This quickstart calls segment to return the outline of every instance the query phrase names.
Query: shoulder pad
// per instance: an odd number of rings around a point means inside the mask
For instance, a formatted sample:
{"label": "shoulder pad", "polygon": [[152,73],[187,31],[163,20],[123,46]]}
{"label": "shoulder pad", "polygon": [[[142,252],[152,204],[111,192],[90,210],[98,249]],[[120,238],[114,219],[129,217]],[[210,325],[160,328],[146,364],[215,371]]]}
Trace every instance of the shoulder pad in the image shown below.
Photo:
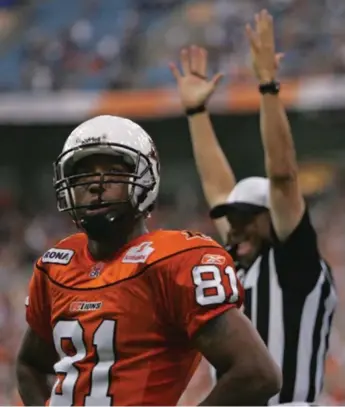
{"label": "shoulder pad", "polygon": [[178,253],[198,248],[213,247],[223,247],[210,237],[199,232],[186,231],[167,231],[161,230],[156,233],[153,238],[151,244],[152,249],[154,250],[150,256],[148,263],[152,263],[164,258],[172,256]]}
{"label": "shoulder pad", "polygon": [[43,266],[51,264],[66,265],[70,264],[72,259],[78,250],[85,241],[86,238],[83,234],[79,233],[70,236],[60,241],[52,248],[51,248],[44,253],[37,263]]}

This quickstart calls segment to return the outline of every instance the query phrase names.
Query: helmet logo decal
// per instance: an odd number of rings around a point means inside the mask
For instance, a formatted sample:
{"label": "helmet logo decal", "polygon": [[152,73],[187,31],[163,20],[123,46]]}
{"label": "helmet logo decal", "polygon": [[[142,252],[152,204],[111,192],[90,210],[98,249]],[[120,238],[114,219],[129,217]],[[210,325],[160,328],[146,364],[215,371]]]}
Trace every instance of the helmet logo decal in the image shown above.
{"label": "helmet logo decal", "polygon": [[156,161],[157,165],[157,170],[159,174],[160,172],[160,165],[158,153],[154,144],[151,138],[149,140],[151,147],[151,149],[149,153],[148,152],[148,157]]}
{"label": "helmet logo decal", "polygon": [[84,144],[99,143],[105,142],[107,141],[107,137],[105,134],[101,136],[92,136],[85,138],[83,138],[77,137],[76,140],[75,140],[77,144],[86,145]]}

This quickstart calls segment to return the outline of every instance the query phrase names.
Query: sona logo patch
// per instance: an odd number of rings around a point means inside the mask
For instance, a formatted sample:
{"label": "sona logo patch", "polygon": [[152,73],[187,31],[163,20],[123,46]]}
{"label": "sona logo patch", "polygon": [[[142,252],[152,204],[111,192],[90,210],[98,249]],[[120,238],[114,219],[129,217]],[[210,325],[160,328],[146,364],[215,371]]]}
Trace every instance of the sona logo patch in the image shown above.
{"label": "sona logo patch", "polygon": [[153,242],[144,242],[139,245],[131,248],[127,251],[126,255],[123,258],[122,263],[144,263],[152,253],[155,249],[151,247],[152,243]]}
{"label": "sona logo patch", "polygon": [[41,257],[42,263],[48,263],[66,265],[70,262],[74,254],[74,250],[64,249],[50,249]]}
{"label": "sona logo patch", "polygon": [[101,301],[95,302],[91,302],[75,301],[77,302],[72,302],[70,305],[70,311],[75,312],[76,312],[83,311],[81,312],[89,311],[93,311],[98,310],[102,307],[102,303]]}

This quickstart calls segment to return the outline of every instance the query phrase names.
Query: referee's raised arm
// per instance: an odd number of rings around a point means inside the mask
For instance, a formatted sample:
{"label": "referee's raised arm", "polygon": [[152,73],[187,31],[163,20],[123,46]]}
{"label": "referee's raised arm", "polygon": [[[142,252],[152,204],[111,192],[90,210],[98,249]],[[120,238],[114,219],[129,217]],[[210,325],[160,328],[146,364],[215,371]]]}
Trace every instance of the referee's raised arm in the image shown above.
{"label": "referee's raised arm", "polygon": [[287,116],[282,102],[279,97],[279,84],[276,80],[276,74],[282,55],[276,53],[274,39],[273,20],[265,9],[255,16],[255,25],[254,29],[247,25],[246,30],[250,44],[253,68],[258,81],[261,95],[260,112],[260,122],[261,136],[264,149],[266,174],[270,182],[270,213],[275,232],[279,240],[284,241],[295,229],[300,222],[305,210],[305,205],[298,180],[298,171],[294,144]]}
{"label": "referee's raised arm", "polygon": [[[192,47],[181,50],[180,59],[182,73],[174,63],[170,63],[170,68],[176,80],[181,101],[182,107],[187,115],[194,156],[197,168],[205,197],[210,208],[211,208],[224,202],[235,185],[236,181],[233,172],[227,159],[218,141],[212,125],[209,113],[207,111],[207,102],[215,90],[222,76],[221,74],[217,74],[211,79],[207,79],[207,73],[208,57],[207,52],[204,48],[193,46]],[[222,239],[223,243],[227,243],[227,237],[229,229],[229,225],[226,218],[215,219],[216,227]]]}
{"label": "referee's raised arm", "polygon": [[211,209],[210,216],[214,220],[223,240],[236,263],[238,276],[242,281],[245,291],[244,312],[258,331],[273,358],[282,370],[283,384],[281,392],[270,400],[269,404],[297,402],[315,402],[322,390],[324,374],[324,361],[328,350],[329,338],[336,302],[336,295],[330,267],[320,254],[315,230],[309,217],[308,210],[300,190],[295,149],[286,113],[279,97],[279,85],[276,81],[276,72],[282,55],[275,55],[272,17],[265,10],[255,16],[254,29],[247,25],[246,30],[250,45],[254,71],[258,80],[258,91],[261,95],[260,127],[265,157],[266,177],[248,177],[236,183],[233,172],[218,142],[205,106],[220,79],[219,74],[209,81],[206,77],[207,57],[205,50],[195,47],[181,52],[182,75],[173,63],[171,69],[177,81],[182,104],[187,114],[196,164],[206,199]]}

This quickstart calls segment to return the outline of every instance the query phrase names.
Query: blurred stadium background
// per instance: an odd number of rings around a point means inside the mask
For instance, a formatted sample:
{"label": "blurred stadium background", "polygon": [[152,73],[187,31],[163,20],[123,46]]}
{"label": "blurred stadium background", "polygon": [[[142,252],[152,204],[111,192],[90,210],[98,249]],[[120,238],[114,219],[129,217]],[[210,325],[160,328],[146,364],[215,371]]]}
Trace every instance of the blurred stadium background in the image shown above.
{"label": "blurred stadium background", "polygon": [[[323,254],[334,268],[340,299],[339,310],[345,309],[345,164],[344,160],[345,146],[345,0],[337,0],[0,0],[0,131],[1,137],[0,160],[0,405],[20,404],[15,388],[13,363],[25,324],[24,315],[24,299],[33,261],[56,241],[73,229],[68,218],[57,214],[52,186],[52,163],[61,149],[64,139],[75,125],[91,116],[105,113],[123,115],[138,120],[156,141],[162,161],[162,189],[157,210],[150,222],[153,227],[192,228],[214,235],[195,170],[187,128],[167,65],[170,60],[176,59],[181,46],[193,43],[206,46],[210,53],[212,71],[222,70],[227,76],[211,104],[216,131],[239,178],[250,175],[263,175],[263,161],[258,129],[258,97],[248,64],[248,49],[243,33],[244,24],[262,7],[268,8],[275,18],[278,49],[286,54],[280,74],[283,85],[282,95],[288,107],[301,167],[300,174],[305,195],[310,203]],[[327,377],[322,404],[345,405],[345,315],[339,311],[337,315],[331,342],[331,351],[327,361]]]}

